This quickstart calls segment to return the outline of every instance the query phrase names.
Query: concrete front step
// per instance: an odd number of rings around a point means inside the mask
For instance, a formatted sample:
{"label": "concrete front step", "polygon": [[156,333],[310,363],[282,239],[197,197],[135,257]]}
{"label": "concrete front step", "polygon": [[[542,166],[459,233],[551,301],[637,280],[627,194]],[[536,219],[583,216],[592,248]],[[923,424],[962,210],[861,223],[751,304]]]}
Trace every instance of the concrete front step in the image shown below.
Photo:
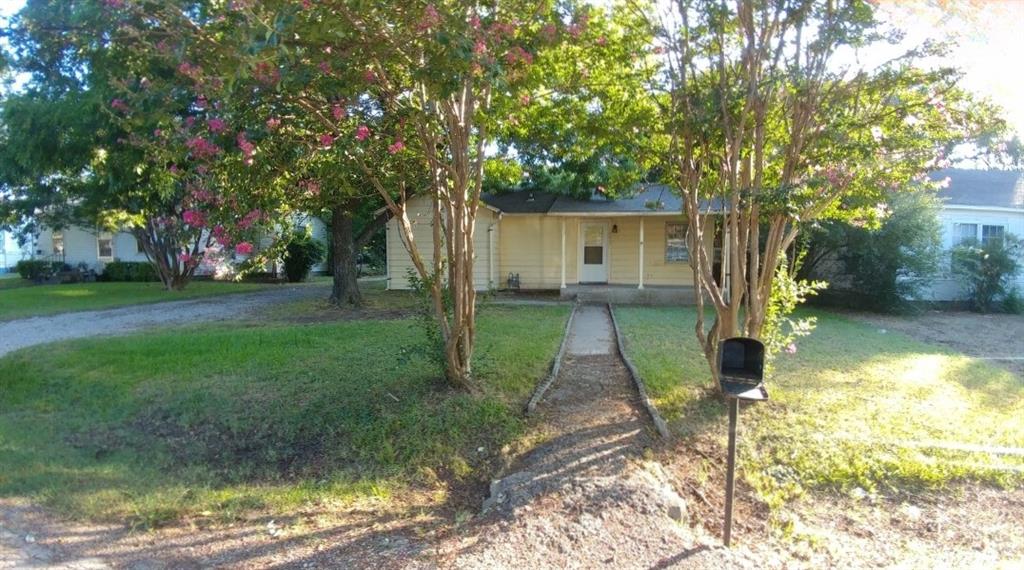
{"label": "concrete front step", "polygon": [[561,291],[561,298],[566,299],[574,299],[582,303],[598,303],[656,305],[695,305],[695,290],[691,287],[647,287],[640,289],[634,286],[585,286],[569,286]]}

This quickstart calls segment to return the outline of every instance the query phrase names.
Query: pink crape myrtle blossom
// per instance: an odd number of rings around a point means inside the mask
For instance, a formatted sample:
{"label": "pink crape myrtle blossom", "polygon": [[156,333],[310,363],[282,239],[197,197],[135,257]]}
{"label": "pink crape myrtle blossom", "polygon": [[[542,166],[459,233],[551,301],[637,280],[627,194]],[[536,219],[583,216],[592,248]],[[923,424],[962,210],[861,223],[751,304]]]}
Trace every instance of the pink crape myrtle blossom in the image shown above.
{"label": "pink crape myrtle blossom", "polygon": [[371,132],[368,126],[364,125],[361,125],[357,128],[355,138],[359,141],[364,141],[371,136]]}
{"label": "pink crape myrtle blossom", "polygon": [[423,15],[417,27],[421,31],[431,30],[437,28],[441,22],[441,17],[433,3],[429,4],[425,7]]}
{"label": "pink crape myrtle blossom", "polygon": [[393,155],[398,153],[405,149],[405,143],[400,139],[398,139],[388,147],[388,152]]}
{"label": "pink crape myrtle blossom", "polygon": [[182,220],[188,225],[199,228],[206,226],[206,217],[202,212],[195,210],[185,210],[182,214]]}
{"label": "pink crape myrtle blossom", "polygon": [[212,118],[207,121],[207,125],[210,131],[218,134],[224,132],[227,128],[227,123],[223,119],[217,118]]}
{"label": "pink crape myrtle blossom", "polygon": [[248,166],[251,166],[254,162],[253,157],[255,149],[255,145],[246,139],[245,131],[241,131],[237,134],[236,141],[243,154],[243,163]]}
{"label": "pink crape myrtle blossom", "polygon": [[112,109],[119,112],[126,113],[130,111],[130,108],[126,102],[122,99],[118,98],[111,99],[110,105]]}
{"label": "pink crape myrtle blossom", "polygon": [[248,255],[252,253],[254,248],[252,244],[248,242],[244,241],[239,243],[235,247],[235,252],[240,255]]}
{"label": "pink crape myrtle blossom", "polygon": [[273,117],[269,117],[266,122],[266,126],[270,131],[276,130],[280,126],[281,122],[280,118]]}
{"label": "pink crape myrtle blossom", "polygon": [[186,146],[195,158],[202,159],[211,158],[221,153],[221,148],[215,144],[201,137],[195,137],[186,141]]}
{"label": "pink crape myrtle blossom", "polygon": [[244,230],[249,229],[254,224],[262,219],[264,217],[260,209],[253,209],[240,220],[237,225],[239,229]]}
{"label": "pink crape myrtle blossom", "polygon": [[334,104],[331,109],[332,115],[336,121],[340,121],[345,118],[347,113],[345,109],[342,105],[338,104]]}
{"label": "pink crape myrtle blossom", "polygon": [[791,354],[795,354],[797,351],[797,347],[795,343],[790,343],[784,349],[786,353]]}
{"label": "pink crape myrtle blossom", "polygon": [[320,146],[324,148],[330,148],[334,142],[334,137],[330,134],[327,133],[320,135],[319,140]]}

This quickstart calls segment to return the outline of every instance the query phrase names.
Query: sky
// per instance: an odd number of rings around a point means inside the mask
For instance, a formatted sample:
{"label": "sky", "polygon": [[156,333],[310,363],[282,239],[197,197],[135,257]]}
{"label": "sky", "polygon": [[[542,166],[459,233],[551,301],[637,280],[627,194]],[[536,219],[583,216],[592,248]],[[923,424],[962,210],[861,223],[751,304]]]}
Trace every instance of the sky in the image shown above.
{"label": "sky", "polygon": [[[1024,137],[1024,71],[1020,63],[1024,50],[1024,0],[880,0],[881,15],[884,20],[906,31],[905,47],[919,44],[927,39],[954,41],[958,43],[949,56],[949,63],[964,70],[964,86],[976,93],[985,96],[1003,108],[1004,114],[1012,129]],[[24,0],[0,0],[0,18],[14,13],[24,4]],[[862,54],[869,59],[880,54]]]}

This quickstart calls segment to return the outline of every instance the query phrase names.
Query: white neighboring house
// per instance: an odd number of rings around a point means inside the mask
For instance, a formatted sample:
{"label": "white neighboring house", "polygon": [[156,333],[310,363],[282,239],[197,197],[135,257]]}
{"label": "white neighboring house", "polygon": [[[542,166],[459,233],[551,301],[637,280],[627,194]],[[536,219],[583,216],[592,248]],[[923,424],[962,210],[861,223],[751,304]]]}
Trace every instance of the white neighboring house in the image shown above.
{"label": "white neighboring house", "polygon": [[0,273],[13,272],[16,265],[21,259],[27,259],[31,257],[31,246],[27,244],[23,246],[19,246],[16,236],[11,232],[0,230]]}
{"label": "white neighboring house", "polygon": [[[948,169],[934,173],[932,177],[937,180],[949,179],[949,185],[938,194],[944,205],[939,214],[943,235],[943,248],[948,251],[965,240],[973,238],[981,242],[998,239],[1008,234],[1024,239],[1024,171]],[[933,300],[945,301],[963,299],[963,293],[960,285],[951,273],[948,256],[944,273],[936,278],[925,295]],[[1015,284],[1024,293],[1024,273],[1017,275]]]}
{"label": "white neighboring house", "polygon": [[[141,245],[133,234],[127,231],[115,232],[102,231],[74,226],[62,230],[42,229],[37,237],[34,256],[38,259],[62,260],[73,267],[83,264],[100,274],[106,264],[115,260],[134,262],[146,262],[147,258]],[[303,214],[296,216],[294,222],[296,227],[310,227],[313,237],[327,244],[327,230],[325,224],[315,216]],[[197,274],[212,274],[216,268],[204,264],[198,268]],[[323,272],[326,268],[326,261],[312,268],[314,272]],[[267,245],[271,241],[268,237],[262,245]]]}

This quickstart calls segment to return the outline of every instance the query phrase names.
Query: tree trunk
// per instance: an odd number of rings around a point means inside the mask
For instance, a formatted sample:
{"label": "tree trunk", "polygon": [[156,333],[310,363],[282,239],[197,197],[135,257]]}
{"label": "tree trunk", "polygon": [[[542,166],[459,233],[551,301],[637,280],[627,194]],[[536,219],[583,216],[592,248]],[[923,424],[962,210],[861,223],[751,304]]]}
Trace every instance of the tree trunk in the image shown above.
{"label": "tree trunk", "polygon": [[330,303],[341,306],[362,306],[363,300],[358,286],[357,251],[352,215],[347,205],[339,205],[332,209],[331,223],[332,241],[331,239],[332,255],[333,285]]}

